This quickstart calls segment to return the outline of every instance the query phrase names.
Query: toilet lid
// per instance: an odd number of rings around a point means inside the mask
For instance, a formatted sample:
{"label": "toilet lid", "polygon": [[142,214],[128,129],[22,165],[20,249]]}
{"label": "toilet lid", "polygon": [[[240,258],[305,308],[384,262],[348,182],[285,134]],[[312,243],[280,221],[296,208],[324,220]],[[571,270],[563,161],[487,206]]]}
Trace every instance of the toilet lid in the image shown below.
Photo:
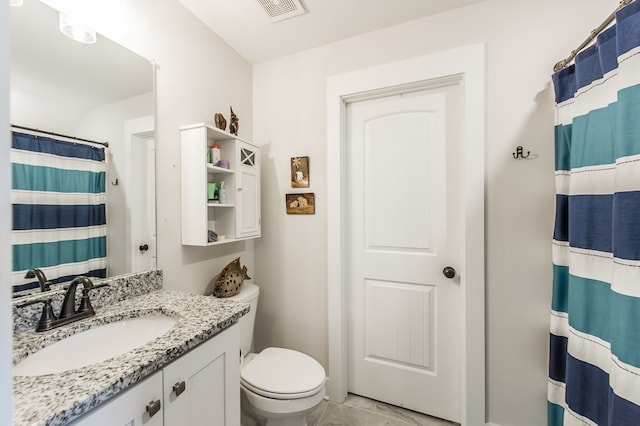
{"label": "toilet lid", "polygon": [[325,378],[325,372],[322,366],[313,358],[303,353],[283,348],[267,348],[260,353],[247,365],[241,369],[241,381],[244,386],[261,395],[272,398],[285,399],[301,398],[315,394],[324,386]]}

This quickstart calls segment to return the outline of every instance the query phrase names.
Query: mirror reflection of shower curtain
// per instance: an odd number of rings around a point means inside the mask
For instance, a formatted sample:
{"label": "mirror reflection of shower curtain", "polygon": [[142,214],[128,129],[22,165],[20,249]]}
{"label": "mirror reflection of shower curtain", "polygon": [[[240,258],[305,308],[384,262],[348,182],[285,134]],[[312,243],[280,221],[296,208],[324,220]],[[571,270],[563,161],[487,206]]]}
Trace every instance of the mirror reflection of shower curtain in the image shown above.
{"label": "mirror reflection of shower curtain", "polygon": [[596,44],[579,53],[574,64],[553,75],[556,97],[556,222],[553,240],[554,277],[551,322],[548,397],[548,424],[552,426],[580,424],[606,426],[638,425],[640,421],[640,34],[640,2],[634,2],[616,12],[616,24],[598,35]]}
{"label": "mirror reflection of shower curtain", "polygon": [[24,278],[26,272],[32,268],[40,267],[53,284],[68,281],[79,275],[106,278],[106,197],[105,186],[106,172],[104,148],[28,134],[13,132],[11,154],[12,180],[11,198],[13,219],[12,234],[12,283],[14,292],[38,287],[38,283]]}

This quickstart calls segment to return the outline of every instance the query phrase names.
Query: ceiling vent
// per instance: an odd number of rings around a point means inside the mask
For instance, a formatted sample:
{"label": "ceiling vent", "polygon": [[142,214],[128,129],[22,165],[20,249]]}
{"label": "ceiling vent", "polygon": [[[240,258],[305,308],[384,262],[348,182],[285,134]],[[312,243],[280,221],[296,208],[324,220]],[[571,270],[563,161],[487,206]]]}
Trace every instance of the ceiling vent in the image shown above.
{"label": "ceiling vent", "polygon": [[277,22],[286,19],[306,13],[305,10],[299,0],[258,0],[259,3],[273,22]]}

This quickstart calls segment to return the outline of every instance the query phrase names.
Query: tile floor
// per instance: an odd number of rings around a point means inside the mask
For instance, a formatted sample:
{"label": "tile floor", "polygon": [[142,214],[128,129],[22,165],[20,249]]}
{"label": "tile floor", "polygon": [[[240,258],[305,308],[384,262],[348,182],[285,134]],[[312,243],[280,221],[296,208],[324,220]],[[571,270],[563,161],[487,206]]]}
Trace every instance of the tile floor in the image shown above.
{"label": "tile floor", "polygon": [[[425,415],[351,394],[348,397],[342,405],[328,401],[323,401],[308,417],[308,426],[408,426],[412,425],[425,426],[455,426],[455,423]],[[253,426],[257,423],[243,414],[242,426]]]}

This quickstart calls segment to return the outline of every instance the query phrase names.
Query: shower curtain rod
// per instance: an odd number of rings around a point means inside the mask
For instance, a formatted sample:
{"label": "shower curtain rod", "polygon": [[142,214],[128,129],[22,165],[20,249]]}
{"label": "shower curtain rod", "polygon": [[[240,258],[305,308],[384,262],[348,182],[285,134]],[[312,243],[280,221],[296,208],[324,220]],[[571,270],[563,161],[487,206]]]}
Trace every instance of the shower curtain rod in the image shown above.
{"label": "shower curtain rod", "polygon": [[610,14],[598,27],[591,31],[590,36],[581,43],[576,49],[572,51],[570,55],[565,59],[556,63],[553,69],[554,72],[560,71],[568,65],[580,51],[589,45],[597,36],[601,32],[615,19],[616,12],[623,7],[631,3],[636,0],[622,0],[619,4],[615,11]]}
{"label": "shower curtain rod", "polygon": [[11,127],[14,128],[24,130],[41,133],[54,136],[67,138],[70,139],[89,143],[101,145],[105,147],[109,146],[109,142],[100,142],[92,140],[62,134],[38,129],[32,128],[11,124]]}

